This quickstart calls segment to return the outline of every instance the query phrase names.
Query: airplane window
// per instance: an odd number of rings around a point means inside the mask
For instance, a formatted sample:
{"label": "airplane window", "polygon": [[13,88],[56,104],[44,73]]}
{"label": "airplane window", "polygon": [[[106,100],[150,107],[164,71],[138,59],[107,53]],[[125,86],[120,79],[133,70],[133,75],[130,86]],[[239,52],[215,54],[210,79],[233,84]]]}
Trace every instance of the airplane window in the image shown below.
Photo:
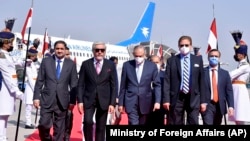
{"label": "airplane window", "polygon": [[82,53],[80,53],[81,58],[82,57]]}
{"label": "airplane window", "polygon": [[87,57],[89,57],[89,54],[87,52]]}
{"label": "airplane window", "polygon": [[73,56],[76,56],[75,53],[76,52],[73,52]]}
{"label": "airplane window", "polygon": [[85,57],[85,53],[83,53],[83,57]]}

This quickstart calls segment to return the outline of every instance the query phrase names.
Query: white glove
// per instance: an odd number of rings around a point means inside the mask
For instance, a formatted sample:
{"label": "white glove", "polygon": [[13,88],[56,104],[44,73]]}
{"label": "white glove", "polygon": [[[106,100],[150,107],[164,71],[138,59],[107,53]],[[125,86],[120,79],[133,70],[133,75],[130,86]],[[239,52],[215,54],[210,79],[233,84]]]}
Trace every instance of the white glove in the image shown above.
{"label": "white glove", "polygon": [[24,95],[23,92],[19,91],[17,91],[16,94],[16,98],[22,100],[23,100]]}

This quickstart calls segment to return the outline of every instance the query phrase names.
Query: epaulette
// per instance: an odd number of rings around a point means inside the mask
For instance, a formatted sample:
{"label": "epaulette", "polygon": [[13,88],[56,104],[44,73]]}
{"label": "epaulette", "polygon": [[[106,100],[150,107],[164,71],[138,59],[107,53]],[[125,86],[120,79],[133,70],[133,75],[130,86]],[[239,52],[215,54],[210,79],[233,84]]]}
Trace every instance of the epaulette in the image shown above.
{"label": "epaulette", "polygon": [[2,52],[0,52],[0,59],[5,59],[6,57],[4,53]]}

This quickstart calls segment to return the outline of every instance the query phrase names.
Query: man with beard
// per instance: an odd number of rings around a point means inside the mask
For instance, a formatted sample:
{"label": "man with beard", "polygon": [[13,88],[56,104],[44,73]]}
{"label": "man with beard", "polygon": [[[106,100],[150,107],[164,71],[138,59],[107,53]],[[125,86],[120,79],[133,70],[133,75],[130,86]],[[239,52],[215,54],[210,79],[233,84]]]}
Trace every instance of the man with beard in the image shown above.
{"label": "man with beard", "polygon": [[22,99],[24,93],[20,91],[18,87],[17,76],[15,67],[15,63],[9,53],[13,50],[13,46],[14,34],[10,32],[11,31],[7,29],[0,32],[0,71],[2,74],[3,79],[0,83],[1,83],[2,87],[0,91],[0,141],[7,141],[6,132],[8,120],[9,116],[13,114],[15,110],[15,102],[16,98]]}
{"label": "man with beard", "polygon": [[79,111],[82,115],[84,112],[84,136],[86,141],[93,141],[93,115],[96,110],[96,128],[95,141],[105,141],[105,127],[108,113],[113,113],[115,104],[116,97],[117,75],[116,68],[115,64],[111,61],[104,58],[106,53],[106,47],[105,43],[101,42],[94,42],[92,46],[93,57],[83,62],[79,73],[78,90],[77,94],[78,108]]}
{"label": "man with beard", "polygon": [[37,55],[38,51],[34,49],[29,49],[28,52],[26,70],[26,75],[28,79],[27,84],[25,88],[25,99],[24,101],[26,105],[25,116],[26,121],[25,128],[26,129],[34,129],[35,127],[36,126],[32,125],[31,118],[31,114],[33,107],[33,96],[34,88],[37,77],[37,69],[35,65],[35,63],[37,60]]}

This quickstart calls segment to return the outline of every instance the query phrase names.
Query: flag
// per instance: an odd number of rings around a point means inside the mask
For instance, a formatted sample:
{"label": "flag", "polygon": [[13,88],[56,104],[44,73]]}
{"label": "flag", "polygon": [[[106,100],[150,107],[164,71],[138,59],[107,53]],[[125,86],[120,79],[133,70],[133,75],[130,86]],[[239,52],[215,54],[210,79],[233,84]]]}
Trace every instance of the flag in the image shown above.
{"label": "flag", "polygon": [[32,20],[33,8],[30,8],[27,16],[23,27],[21,33],[22,37],[22,41],[24,44],[24,38],[25,32],[27,28],[31,28]]}
{"label": "flag", "polygon": [[216,22],[215,18],[214,18],[211,25],[210,30],[210,31],[208,39],[208,44],[207,53],[212,49],[217,49],[218,47],[217,31],[216,28]]}
{"label": "flag", "polygon": [[161,59],[163,56],[163,49],[162,45],[160,45],[157,52],[157,57],[158,55]]}
{"label": "flag", "polygon": [[43,56],[46,50],[47,51],[49,47],[49,43],[50,43],[48,35],[47,29],[46,27],[45,31],[43,43],[43,48],[42,52]]}

